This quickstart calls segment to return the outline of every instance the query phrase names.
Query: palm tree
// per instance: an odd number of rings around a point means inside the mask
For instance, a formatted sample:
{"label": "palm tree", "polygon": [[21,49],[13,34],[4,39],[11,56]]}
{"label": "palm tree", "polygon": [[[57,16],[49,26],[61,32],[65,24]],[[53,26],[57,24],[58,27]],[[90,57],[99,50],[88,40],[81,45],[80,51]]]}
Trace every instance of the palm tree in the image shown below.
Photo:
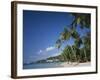
{"label": "palm tree", "polygon": [[61,54],[63,57],[61,58],[64,58],[64,61],[68,61],[69,64],[70,59],[68,47],[65,47],[64,50],[63,49]]}
{"label": "palm tree", "polygon": [[[86,28],[90,29],[90,18],[91,18],[90,14],[83,14],[73,13],[70,15],[74,16],[74,20],[72,22],[69,27],[65,27],[63,33],[62,31],[59,38],[56,42],[57,48],[59,49],[63,43],[65,41],[69,40],[71,38],[75,39],[74,40],[74,45],[68,46],[67,44],[67,46],[63,51],[63,55],[62,55],[65,61],[66,59],[65,58],[69,59],[67,60],[70,61],[68,60],[72,61],[73,57],[74,54],[74,57],[75,61],[79,62],[82,61],[81,58],[84,52],[85,60],[87,61],[88,60],[89,62],[90,58],[90,47],[91,49],[90,44],[91,44],[90,40],[90,36],[91,36],[89,31],[89,34],[88,32],[86,36],[82,37],[80,37],[80,34],[76,31],[77,25],[80,25],[81,30],[82,29]],[[80,46],[83,45],[83,49],[81,51]],[[88,52],[89,50],[89,54]]]}
{"label": "palm tree", "polygon": [[[84,50],[85,59],[86,61],[90,60],[90,50],[91,46],[89,45],[91,44],[90,37],[90,33],[87,33],[87,35],[83,37]],[[86,52],[87,52],[87,53],[86,54]]]}
{"label": "palm tree", "polygon": [[75,61],[77,61],[76,49],[75,45],[72,45],[71,48],[72,52],[74,56]]}

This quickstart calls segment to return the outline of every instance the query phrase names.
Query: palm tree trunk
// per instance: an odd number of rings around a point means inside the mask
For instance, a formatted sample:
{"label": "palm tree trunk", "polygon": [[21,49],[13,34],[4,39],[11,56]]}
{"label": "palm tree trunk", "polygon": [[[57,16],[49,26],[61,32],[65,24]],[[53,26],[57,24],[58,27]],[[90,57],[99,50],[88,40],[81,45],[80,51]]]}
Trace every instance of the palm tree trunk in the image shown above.
{"label": "palm tree trunk", "polygon": [[71,49],[75,58],[76,62],[77,60],[76,53],[75,49],[72,48],[72,45],[71,48]]}
{"label": "palm tree trunk", "polygon": [[86,51],[84,48],[84,52],[85,60],[87,63],[87,58]]}

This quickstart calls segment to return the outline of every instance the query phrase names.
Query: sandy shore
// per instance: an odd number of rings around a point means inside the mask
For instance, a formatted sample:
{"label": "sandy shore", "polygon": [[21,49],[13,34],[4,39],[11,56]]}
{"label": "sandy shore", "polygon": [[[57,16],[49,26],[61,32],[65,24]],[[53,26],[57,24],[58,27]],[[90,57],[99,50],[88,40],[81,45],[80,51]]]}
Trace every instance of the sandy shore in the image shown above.
{"label": "sandy shore", "polygon": [[60,64],[61,66],[66,67],[79,67],[84,66],[82,67],[86,66],[90,66],[92,64],[90,62],[80,63],[75,62],[71,63],[68,64],[68,62],[64,62]]}

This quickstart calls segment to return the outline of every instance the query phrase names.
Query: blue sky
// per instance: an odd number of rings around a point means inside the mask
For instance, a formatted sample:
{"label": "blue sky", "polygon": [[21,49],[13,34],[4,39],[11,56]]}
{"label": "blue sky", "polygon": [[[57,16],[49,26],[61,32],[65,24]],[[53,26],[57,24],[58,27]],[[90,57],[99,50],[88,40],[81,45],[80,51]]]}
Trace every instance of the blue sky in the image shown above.
{"label": "blue sky", "polygon": [[[60,34],[64,29],[67,25],[70,25],[74,18],[70,13],[64,12],[54,12],[40,11],[36,11],[24,10],[23,13],[23,28],[24,26],[23,31],[23,59],[24,63],[30,62],[42,59],[44,59],[50,56],[54,56],[59,55],[61,51],[56,48],[55,45],[56,40],[58,39]],[[77,28],[77,31],[83,36],[86,31],[87,30],[83,31],[79,28]],[[66,44],[72,45],[74,43],[73,39],[70,39]]]}

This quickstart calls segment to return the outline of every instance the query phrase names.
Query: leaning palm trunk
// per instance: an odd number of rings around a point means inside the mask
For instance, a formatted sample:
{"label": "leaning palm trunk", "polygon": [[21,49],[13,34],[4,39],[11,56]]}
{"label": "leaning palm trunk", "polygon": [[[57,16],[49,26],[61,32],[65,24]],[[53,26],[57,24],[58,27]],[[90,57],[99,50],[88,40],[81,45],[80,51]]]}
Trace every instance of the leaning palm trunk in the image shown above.
{"label": "leaning palm trunk", "polygon": [[87,58],[86,51],[84,48],[84,52],[85,60],[87,63]]}
{"label": "leaning palm trunk", "polygon": [[71,46],[71,49],[75,59],[76,62],[77,60],[76,53],[75,49]]}
{"label": "leaning palm trunk", "polygon": [[[65,54],[61,54],[63,61],[66,61],[66,55]],[[61,51],[63,51],[62,48]]]}
{"label": "leaning palm trunk", "polygon": [[71,63],[72,65],[72,61],[73,55],[72,57],[71,53],[72,55],[71,48],[72,47],[68,48],[69,54],[69,60]]}
{"label": "leaning palm trunk", "polygon": [[[81,59],[80,60],[80,56],[81,58],[80,53],[77,55],[76,56],[77,61],[76,65],[78,65],[79,64]],[[76,52],[76,54],[77,54],[77,53]]]}
{"label": "leaning palm trunk", "polygon": [[70,59],[70,53],[69,49],[67,49],[68,53],[66,54],[69,54],[65,57],[67,57],[67,61],[69,65]]}
{"label": "leaning palm trunk", "polygon": [[62,54],[64,61],[66,61],[66,55],[64,54]]}
{"label": "leaning palm trunk", "polygon": [[76,55],[76,51],[75,47],[71,47],[71,49],[73,53],[75,60],[75,62],[78,62],[74,65],[78,65],[80,61],[80,56],[78,55]]}

